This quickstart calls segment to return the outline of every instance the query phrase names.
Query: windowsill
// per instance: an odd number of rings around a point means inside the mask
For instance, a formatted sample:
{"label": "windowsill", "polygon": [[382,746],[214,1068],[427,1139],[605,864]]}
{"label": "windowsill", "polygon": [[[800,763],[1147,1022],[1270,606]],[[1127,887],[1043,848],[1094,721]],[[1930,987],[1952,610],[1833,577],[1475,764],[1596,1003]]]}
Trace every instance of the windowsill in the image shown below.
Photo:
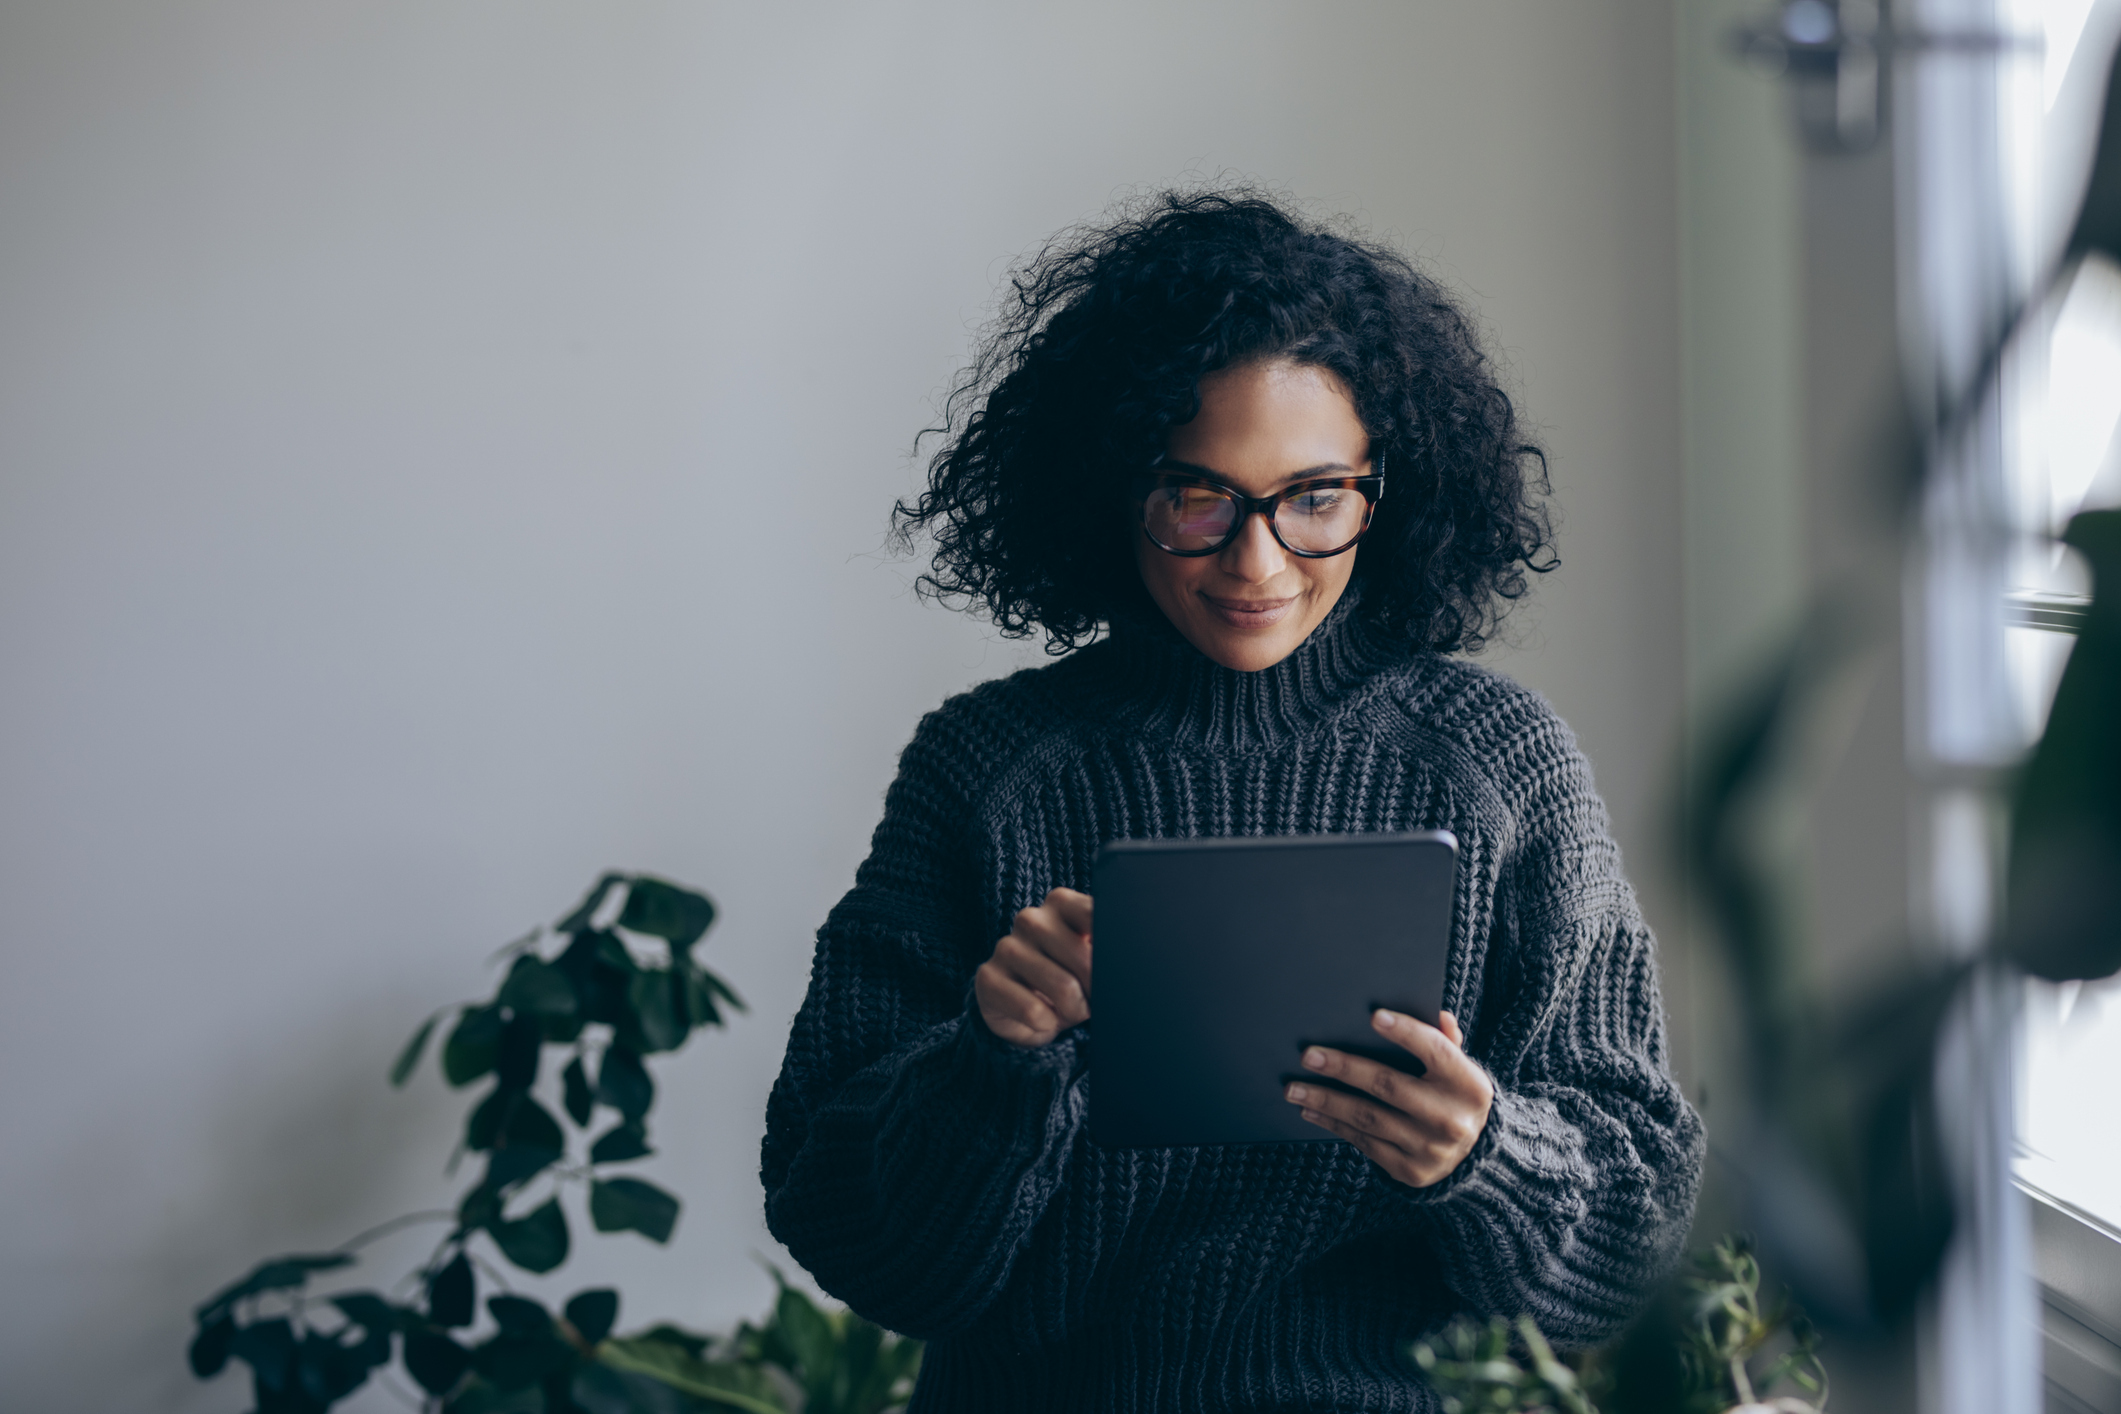
{"label": "windowsill", "polygon": [[2019,1186],[2028,1195],[2034,1269],[2042,1292],[2043,1364],[2051,1414],[2114,1414],[2121,1409],[2121,1231],[2021,1180]]}
{"label": "windowsill", "polygon": [[2008,595],[2006,601],[2006,623],[2012,627],[2033,628],[2068,634],[2078,634],[2089,615],[2090,599],[2084,595],[2036,590],[2017,590]]}

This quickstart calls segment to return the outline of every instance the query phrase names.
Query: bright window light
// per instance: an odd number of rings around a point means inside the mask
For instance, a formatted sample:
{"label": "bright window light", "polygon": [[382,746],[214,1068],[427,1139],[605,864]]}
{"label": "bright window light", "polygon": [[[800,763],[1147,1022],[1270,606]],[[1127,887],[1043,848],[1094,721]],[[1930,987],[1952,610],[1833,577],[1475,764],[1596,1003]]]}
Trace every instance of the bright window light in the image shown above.
{"label": "bright window light", "polygon": [[[2053,316],[2048,339],[2022,353],[2005,412],[2021,434],[2011,439],[2008,472],[2023,547],[2013,565],[2014,593],[2058,598],[2085,592],[2081,569],[2051,539],[2085,503],[2110,497],[2115,434],[2121,422],[2121,267],[2095,258],[2082,265]],[[2121,978],[2096,984],[2027,985],[2023,1060],[2018,1072],[2016,1172],[2021,1180],[2111,1225],[2121,1227],[2121,1126],[2112,1121],[2114,1076],[2121,1075]],[[2099,12],[2121,0],[2015,0],[2009,6],[2014,25],[2045,36],[2037,101],[2030,85],[2007,88],[2002,137],[2010,171],[2005,186],[2027,271],[2038,268],[2060,243],[2061,230],[2040,230],[2042,223],[2071,219],[2046,186],[2066,179],[2044,164],[2065,145],[2057,121],[2081,122],[2098,109],[2056,110],[2065,83],[2099,82],[2087,63],[2072,77],[2072,60],[2105,57],[2077,50],[2086,33],[2112,34],[2112,17]],[[2073,640],[2067,635],[2028,626],[2008,629],[2005,662],[2029,742],[2038,736]]]}
{"label": "bright window light", "polygon": [[2096,257],[2080,269],[2056,318],[2049,353],[2046,430],[2048,498],[2052,527],[2059,530],[2082,505],[2107,458],[2117,421],[2121,421],[2121,269]]}
{"label": "bright window light", "polygon": [[2043,111],[2051,111],[2059,94],[2071,60],[2096,0],[2047,0],[2041,5],[2045,46],[2043,61]]}

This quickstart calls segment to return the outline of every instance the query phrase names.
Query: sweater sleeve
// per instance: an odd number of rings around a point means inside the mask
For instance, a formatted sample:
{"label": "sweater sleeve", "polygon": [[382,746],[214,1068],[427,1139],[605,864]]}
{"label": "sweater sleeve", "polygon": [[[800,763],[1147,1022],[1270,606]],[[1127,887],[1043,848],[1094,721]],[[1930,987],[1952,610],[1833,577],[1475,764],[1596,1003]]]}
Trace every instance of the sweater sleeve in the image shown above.
{"label": "sweater sleeve", "polygon": [[1668,1069],[1653,942],[1624,880],[1586,764],[1564,735],[1534,797],[1517,813],[1522,829],[1499,884],[1472,1055],[1491,1072],[1496,1092],[1486,1128],[1457,1171],[1426,1189],[1391,1186],[1430,1239],[1461,1308],[1480,1315],[1532,1315],[1551,1339],[1573,1346],[1597,1341],[1634,1315],[1647,1287],[1671,1269],[1687,1240],[1704,1154],[1703,1128]]}
{"label": "sweater sleeve", "polygon": [[929,1339],[963,1330],[993,1303],[1057,1186],[1083,1112],[1081,1043],[1073,1032],[1038,1050],[1021,1050],[991,1035],[970,998],[970,974],[992,949],[978,910],[967,781],[977,761],[948,729],[947,708],[927,719],[906,752],[857,882],[819,931],[809,990],[794,1023],[781,1073],[769,1097],[762,1164],[768,1228],[828,1291],[890,1329]]}

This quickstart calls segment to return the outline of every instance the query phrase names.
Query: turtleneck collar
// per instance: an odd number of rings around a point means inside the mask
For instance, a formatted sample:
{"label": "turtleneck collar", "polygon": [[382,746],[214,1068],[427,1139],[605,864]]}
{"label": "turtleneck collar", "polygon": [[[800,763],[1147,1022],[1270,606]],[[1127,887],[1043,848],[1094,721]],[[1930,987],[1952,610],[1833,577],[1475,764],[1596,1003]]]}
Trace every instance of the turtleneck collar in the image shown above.
{"label": "turtleneck collar", "polygon": [[1242,672],[1219,665],[1195,649],[1149,602],[1112,616],[1110,640],[1102,647],[1115,693],[1108,710],[1148,733],[1233,751],[1266,750],[1309,732],[1343,713],[1387,667],[1406,662],[1415,655],[1407,645],[1393,641],[1357,612],[1358,590],[1353,585],[1300,647],[1283,660],[1258,672]]}

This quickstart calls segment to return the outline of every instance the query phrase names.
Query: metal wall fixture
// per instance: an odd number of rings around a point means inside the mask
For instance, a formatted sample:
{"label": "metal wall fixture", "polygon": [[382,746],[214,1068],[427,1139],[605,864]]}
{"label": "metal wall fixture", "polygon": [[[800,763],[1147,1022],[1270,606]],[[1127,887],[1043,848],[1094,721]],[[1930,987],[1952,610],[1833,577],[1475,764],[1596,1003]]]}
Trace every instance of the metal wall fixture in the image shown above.
{"label": "metal wall fixture", "polygon": [[1991,54],[2006,50],[2040,51],[2042,38],[1975,30],[1936,30],[1894,25],[1888,7],[1875,0],[1786,0],[1771,14],[1735,30],[1731,39],[1739,53],[1787,80],[1795,122],[1807,147],[1819,152],[1856,153],[1870,148],[1885,130],[1892,61],[1904,55],[1924,53]]}

